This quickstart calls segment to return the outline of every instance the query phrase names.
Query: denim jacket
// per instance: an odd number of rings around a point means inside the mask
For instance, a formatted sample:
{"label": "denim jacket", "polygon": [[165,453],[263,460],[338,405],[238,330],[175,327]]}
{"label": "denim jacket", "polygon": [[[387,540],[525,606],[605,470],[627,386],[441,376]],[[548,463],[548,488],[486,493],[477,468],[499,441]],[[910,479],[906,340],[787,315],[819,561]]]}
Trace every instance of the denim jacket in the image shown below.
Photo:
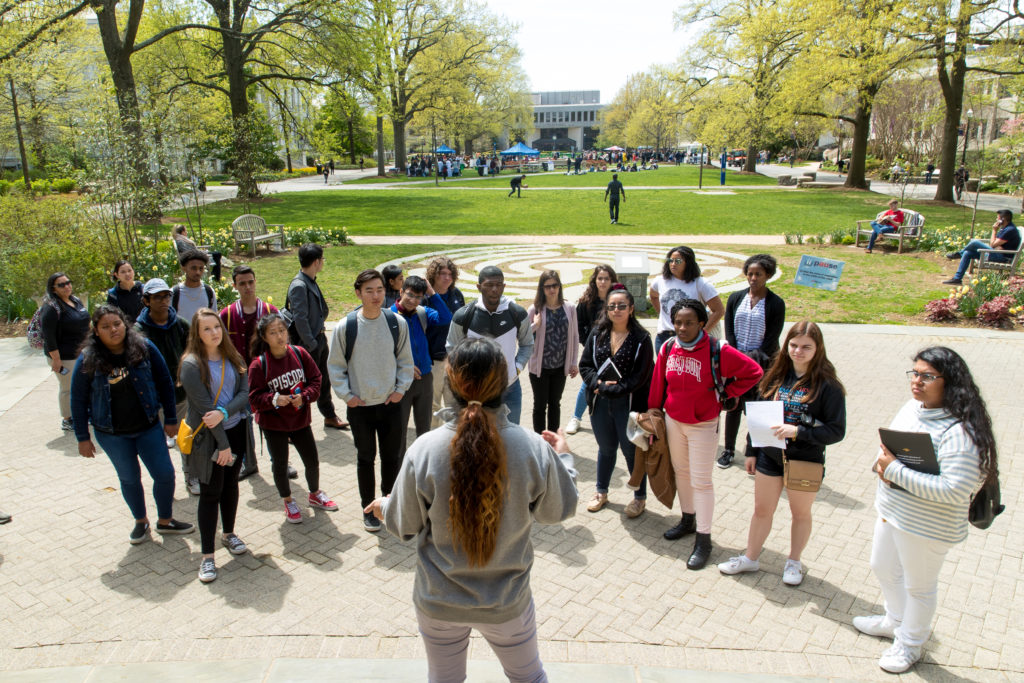
{"label": "denim jacket", "polygon": [[[105,432],[113,432],[108,375],[99,373],[90,376],[82,369],[84,353],[77,360],[73,371],[71,389],[71,404],[75,435],[79,442],[90,441],[88,423],[92,424],[95,429]],[[152,341],[146,340],[150,358],[128,368],[128,373],[140,401],[151,421],[157,418],[161,407],[164,411],[164,424],[177,424],[174,386],[165,361]]]}

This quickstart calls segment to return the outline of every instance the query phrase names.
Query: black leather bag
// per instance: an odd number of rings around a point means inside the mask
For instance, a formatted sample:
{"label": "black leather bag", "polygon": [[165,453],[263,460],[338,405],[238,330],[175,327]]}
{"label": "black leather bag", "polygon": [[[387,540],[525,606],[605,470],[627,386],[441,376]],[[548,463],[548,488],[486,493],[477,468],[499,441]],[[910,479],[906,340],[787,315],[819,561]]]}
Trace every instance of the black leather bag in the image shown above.
{"label": "black leather bag", "polygon": [[1001,499],[998,472],[993,472],[972,499],[969,510],[968,519],[971,524],[980,529],[986,529],[990,527],[996,517],[1005,510],[1005,506],[1001,504]]}

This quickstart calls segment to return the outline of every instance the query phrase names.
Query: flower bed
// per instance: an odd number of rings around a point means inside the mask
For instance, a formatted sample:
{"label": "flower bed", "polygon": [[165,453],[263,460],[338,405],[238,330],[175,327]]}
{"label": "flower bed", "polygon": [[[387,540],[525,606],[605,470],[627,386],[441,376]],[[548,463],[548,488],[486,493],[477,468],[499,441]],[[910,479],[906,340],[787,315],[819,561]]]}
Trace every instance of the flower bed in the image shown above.
{"label": "flower bed", "polygon": [[996,275],[983,275],[951,290],[948,297],[928,302],[925,307],[928,320],[934,322],[948,322],[962,318],[977,321],[987,326],[1007,328],[1024,323],[1024,276],[1003,277]]}

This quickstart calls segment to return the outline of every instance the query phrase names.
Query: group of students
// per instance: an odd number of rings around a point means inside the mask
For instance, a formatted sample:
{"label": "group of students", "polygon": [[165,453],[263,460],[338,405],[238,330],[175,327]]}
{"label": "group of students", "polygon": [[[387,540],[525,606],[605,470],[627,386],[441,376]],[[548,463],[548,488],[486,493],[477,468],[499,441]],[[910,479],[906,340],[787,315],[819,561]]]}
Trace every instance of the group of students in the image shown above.
{"label": "group of students", "polygon": [[[637,456],[628,425],[631,413],[647,413],[662,421],[682,517],[663,535],[670,540],[696,536],[686,567],[701,570],[712,556],[713,466],[731,467],[741,410],[751,400],[782,401],[784,420],[771,428],[786,448],[754,448],[747,439],[744,467],[754,477],[752,514],[745,551],[717,565],[722,574],[755,572],[782,492],[784,469],[794,460],[825,465],[825,449],[845,436],[845,390],[827,356],[821,328],[810,320],[795,323],[780,344],[785,303],[766,286],[777,270],[775,259],[765,253],[750,257],[742,268],[749,287],[733,293],[724,307],[715,288],[702,277],[692,248],[671,248],[649,294],[660,315],[655,339],[638,323],[634,298],[607,264],[596,267],[579,302],[566,302],[558,271],[543,272],[528,310],[504,296],[504,275],[494,265],[480,269],[477,300],[468,304],[456,286],[458,267],[446,256],[431,261],[425,280],[393,268],[360,272],[353,285],[361,306],[337,322],[323,368],[304,347],[290,343],[295,322],[268,307],[255,316],[250,338],[233,327],[251,308],[254,292],[219,313],[207,306],[194,312],[175,371],[141,323],[148,318],[160,329],[174,328],[169,287],[151,280],[141,289],[144,306],[134,329],[127,313],[113,304],[101,306],[88,319],[86,337],[72,367],[70,416],[82,456],[95,455],[88,424],[113,463],[135,522],[129,540],[141,543],[149,533],[138,461],[146,466],[154,481],[158,533],[190,533],[193,527],[172,517],[174,474],[164,436],[179,434],[175,376],[187,402],[186,423],[194,433],[185,465],[200,482],[201,581],[214,580],[217,516],[221,519],[221,542],[232,554],[248,551],[235,532],[239,471],[252,445],[248,416],[253,414],[267,445],[288,522],[302,521],[288,482],[288,443],[296,447],[305,468],[311,508],[338,509],[321,489],[310,408],[329,384],[345,404],[357,454],[357,474],[365,529],[420,539],[414,601],[433,680],[462,680],[469,628],[478,628],[495,649],[509,676],[543,681],[529,581],[532,554],[528,531],[533,522],[557,523],[572,515],[578,501],[576,474],[560,424],[560,402],[568,377],[583,376],[577,404],[587,407],[598,448],[596,487],[586,509],[595,514],[606,507],[618,450],[633,473]],[[917,661],[931,628],[939,570],[946,552],[965,537],[969,498],[996,469],[995,443],[985,406],[962,358],[940,346],[920,352],[910,373],[912,397],[892,426],[931,434],[941,467],[937,476],[910,470],[883,447],[877,456],[879,518],[871,561],[886,599],[884,615],[854,619],[856,629],[894,641],[879,661],[886,671],[904,671]],[[806,573],[800,558],[811,534],[813,491],[788,490],[792,546],[783,570],[783,583],[798,586]],[[533,389],[532,432],[518,427],[522,403],[519,375],[526,370]],[[646,481],[641,478],[624,515],[638,518],[646,509]],[[324,257],[308,244],[299,253],[304,273]],[[718,455],[719,417],[725,410],[726,448]],[[412,415],[418,439],[406,448],[405,426]],[[577,406],[567,431],[578,432],[582,409]],[[381,461],[380,496],[373,475],[378,448]],[[71,291],[59,273],[48,288]],[[713,332],[724,317],[724,342]]]}

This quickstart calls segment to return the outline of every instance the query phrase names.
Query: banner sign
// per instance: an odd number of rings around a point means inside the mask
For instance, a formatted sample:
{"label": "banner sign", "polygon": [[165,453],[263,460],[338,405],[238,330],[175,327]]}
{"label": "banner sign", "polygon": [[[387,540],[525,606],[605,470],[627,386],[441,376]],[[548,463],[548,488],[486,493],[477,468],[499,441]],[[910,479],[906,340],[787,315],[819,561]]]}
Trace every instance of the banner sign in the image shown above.
{"label": "banner sign", "polygon": [[835,291],[837,287],[845,262],[806,255],[802,255],[793,284],[824,290]]}

